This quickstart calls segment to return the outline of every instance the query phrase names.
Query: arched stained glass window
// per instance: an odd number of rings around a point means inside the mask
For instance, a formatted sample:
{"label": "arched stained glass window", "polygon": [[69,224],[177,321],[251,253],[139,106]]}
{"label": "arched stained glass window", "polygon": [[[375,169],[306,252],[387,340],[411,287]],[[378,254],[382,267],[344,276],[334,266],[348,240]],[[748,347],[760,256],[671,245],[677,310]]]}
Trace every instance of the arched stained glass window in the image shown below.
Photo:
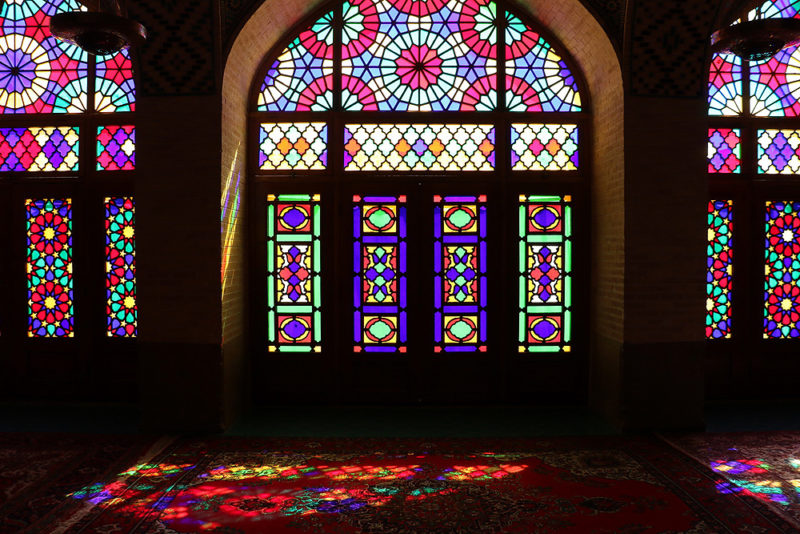
{"label": "arched stained glass window", "polygon": [[[706,333],[707,339],[726,340],[743,348],[749,343],[800,338],[797,322],[800,318],[800,263],[796,257],[800,250],[800,234],[798,212],[800,197],[800,133],[800,103],[800,47],[788,47],[766,61],[743,61],[731,55],[715,55],[711,62],[709,84],[709,114],[708,169],[712,194],[708,207],[707,321]],[[800,18],[800,1],[770,0],[741,16],[742,21],[766,18]]]}
{"label": "arched stained glass window", "polygon": [[[258,346],[272,355],[267,361],[305,369],[305,386],[314,383],[312,370],[321,367],[302,358],[365,364],[364,373],[382,361],[440,361],[451,357],[474,358],[464,372],[477,372],[482,362],[510,361],[509,368],[539,362],[550,352],[562,369],[577,370],[578,353],[586,350],[585,322],[576,321],[588,303],[572,287],[586,284],[586,213],[588,185],[580,151],[591,134],[587,98],[580,75],[559,43],[533,21],[491,0],[353,0],[329,6],[267,56],[253,84],[251,130],[255,135],[250,169],[255,184],[252,209],[261,222],[256,244],[253,311]],[[391,371],[383,379],[385,387],[411,388]]]}
{"label": "arched stained glass window", "polygon": [[[5,252],[0,261],[9,262],[5,272],[19,274],[21,283],[27,270],[27,337],[36,338],[92,338],[136,337],[134,178],[135,174],[135,112],[136,90],[129,50],[106,56],[91,56],[76,46],[60,41],[50,34],[51,16],[84,8],[75,0],[8,0],[0,4],[0,186],[4,193],[23,191],[10,201],[24,208],[25,218],[11,222],[11,227],[27,234],[28,249]],[[10,333],[4,324],[15,324],[11,318],[0,317],[4,336]],[[105,271],[105,280],[93,279]],[[103,287],[105,298],[96,290]]]}

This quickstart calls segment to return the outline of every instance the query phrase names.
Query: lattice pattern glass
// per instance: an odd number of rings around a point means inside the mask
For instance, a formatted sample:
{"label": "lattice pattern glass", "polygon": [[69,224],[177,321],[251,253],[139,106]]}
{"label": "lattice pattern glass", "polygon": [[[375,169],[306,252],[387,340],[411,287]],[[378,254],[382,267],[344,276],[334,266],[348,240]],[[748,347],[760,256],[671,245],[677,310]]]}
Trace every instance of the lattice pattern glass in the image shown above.
{"label": "lattice pattern glass", "polygon": [[497,54],[496,49],[496,4],[486,0],[461,0],[420,2],[401,0],[354,0],[345,4],[342,55],[343,103],[346,110],[421,111],[494,110],[497,104],[496,87]]}
{"label": "lattice pattern glass", "polygon": [[347,124],[344,133],[344,164],[347,171],[489,171],[495,168],[495,128],[491,125],[466,124],[458,125],[432,124]]}
{"label": "lattice pattern glass", "polygon": [[758,130],[758,174],[797,174],[800,170],[800,130]]}
{"label": "lattice pattern glass", "polygon": [[487,335],[487,220],[486,196],[443,196],[435,195],[434,203],[434,352],[465,352],[486,351]]}
{"label": "lattice pattern glass", "polygon": [[711,61],[709,77],[708,112],[709,116],[736,116],[742,113],[743,90],[742,63],[740,58],[732,54],[714,54]]}
{"label": "lattice pattern glass", "polygon": [[47,171],[77,171],[79,166],[79,127],[32,127],[30,128],[0,128],[0,171],[28,171],[32,172]]}
{"label": "lattice pattern glass", "polygon": [[261,87],[257,103],[258,111],[324,111],[332,108],[333,102],[333,11],[325,15],[300,33],[281,53],[269,68],[265,79]]}
{"label": "lattice pattern glass", "polygon": [[268,351],[273,352],[299,353],[322,352],[321,285],[321,203],[319,194],[270,194],[267,198],[267,259]]}
{"label": "lattice pattern glass", "polygon": [[790,201],[766,201],[765,248],[764,338],[785,339],[800,337],[798,322],[800,318],[800,256],[800,202]]}
{"label": "lattice pattern glass", "polygon": [[708,173],[741,173],[741,153],[741,130],[737,129],[723,128],[712,128],[708,130],[709,137],[708,146]]}
{"label": "lattice pattern glass", "polygon": [[708,204],[707,286],[707,302],[706,335],[707,339],[731,338],[731,298],[733,267],[732,260],[733,244],[732,240],[733,226],[733,200],[711,200]]}
{"label": "lattice pattern glass", "polygon": [[105,113],[135,111],[136,90],[130,54],[126,48],[115,54],[106,56],[96,56],[95,101],[95,108],[97,112]]}
{"label": "lattice pattern glass", "polygon": [[76,46],[62,42],[51,36],[49,28],[50,17],[56,13],[74,11],[80,7],[78,0],[7,0],[0,8],[0,109],[1,113],[81,113],[87,109],[87,53]]}
{"label": "lattice pattern glass", "polygon": [[138,312],[136,296],[135,229],[135,202],[133,197],[105,197],[106,235],[106,277],[107,299],[106,307],[107,327],[107,336],[132,338],[137,336],[137,322]]}
{"label": "lattice pattern glass", "polygon": [[353,199],[353,253],[354,275],[353,279],[354,319],[354,352],[406,352],[407,332],[407,289],[406,280],[407,244],[406,196],[363,196],[355,195]]}
{"label": "lattice pattern glass", "polygon": [[519,216],[519,352],[569,352],[571,348],[572,274],[572,239],[571,196],[552,196],[520,195]]}
{"label": "lattice pattern glass", "polygon": [[506,95],[508,110],[515,111],[576,112],[581,111],[581,101],[576,81],[563,59],[544,38],[511,13],[506,13],[505,47],[506,61]]}
{"label": "lattice pattern glass", "polygon": [[578,141],[578,126],[567,124],[511,124],[511,160],[512,170],[535,170],[558,171],[577,170],[579,162]]}
{"label": "lattice pattern glass", "polygon": [[[341,84],[341,110],[352,111],[489,111],[498,109],[498,16],[506,17],[507,27],[502,37],[506,52],[507,96],[509,110],[517,111],[581,111],[581,102],[574,76],[561,57],[546,40],[516,17],[503,11],[499,15],[496,3],[489,0],[438,0],[425,2],[402,0],[351,0],[343,4],[341,42],[335,42],[332,26],[333,12],[326,14],[299,34],[282,52],[268,70],[261,88],[257,107],[261,111],[331,110],[334,105],[334,86]],[[341,51],[341,79],[334,82],[333,49]]]}
{"label": "lattice pattern glass", "polygon": [[135,170],[135,126],[131,125],[122,126],[102,126],[97,128],[97,153],[96,170]]}
{"label": "lattice pattern glass", "polygon": [[72,205],[71,199],[26,199],[27,242],[28,337],[74,337],[73,306],[72,249]]}
{"label": "lattice pattern glass", "polygon": [[328,128],[325,122],[297,122],[293,123],[261,123],[259,133],[259,168],[263,170],[324,170],[327,166],[327,155]]}

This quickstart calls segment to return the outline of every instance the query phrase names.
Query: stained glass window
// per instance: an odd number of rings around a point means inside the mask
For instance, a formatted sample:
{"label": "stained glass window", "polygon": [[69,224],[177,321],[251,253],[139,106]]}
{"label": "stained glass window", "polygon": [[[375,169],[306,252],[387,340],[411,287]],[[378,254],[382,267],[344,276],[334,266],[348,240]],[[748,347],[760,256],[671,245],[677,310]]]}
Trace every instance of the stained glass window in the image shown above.
{"label": "stained glass window", "polygon": [[521,195],[519,209],[519,352],[554,352],[571,350],[572,270],[572,233],[571,196],[553,196]]}
{"label": "stained glass window", "polygon": [[96,56],[95,91],[95,108],[98,112],[105,113],[135,111],[135,88],[130,53],[126,48],[115,54],[106,56]]}
{"label": "stained glass window", "polygon": [[741,146],[740,145],[741,130],[728,128],[710,128],[708,131],[709,136],[708,145],[708,173],[740,173]]}
{"label": "stained glass window", "polygon": [[733,266],[732,262],[733,246],[732,240],[733,226],[733,202],[729,200],[711,200],[708,205],[707,277],[706,281],[707,295],[706,335],[707,339],[731,338],[731,298]]}
{"label": "stained glass window", "polygon": [[[582,110],[577,82],[562,57],[544,37],[515,16],[498,8],[495,2],[488,0],[440,0],[424,2],[405,0],[351,0],[343,4],[341,43],[335,41],[334,12],[328,13],[306,28],[282,50],[268,68],[256,103],[258,111],[322,111],[339,108],[348,111],[489,111],[498,109],[498,20],[505,16],[506,29],[502,36],[505,49],[505,90],[508,110],[516,111],[573,112]],[[334,50],[341,50],[341,79],[334,77]],[[337,104],[334,88],[341,84],[341,102]]]}
{"label": "stained glass window", "polygon": [[56,13],[77,10],[81,5],[75,0],[16,0],[11,2],[6,1],[0,8],[0,27],[2,31],[0,38],[0,110],[4,113],[80,113],[87,109],[87,54],[76,46],[65,44],[51,36],[49,30],[50,17]]}
{"label": "stained glass window", "polygon": [[79,127],[32,127],[30,128],[0,128],[0,171],[77,171],[79,166]]}
{"label": "stained glass window", "polygon": [[560,124],[511,124],[511,162],[513,170],[546,170],[550,171],[567,170],[576,170],[578,166],[578,125]]}
{"label": "stained glass window", "polygon": [[758,130],[758,173],[763,174],[797,174],[800,170],[800,130]]}
{"label": "stained glass window", "polygon": [[131,125],[123,126],[101,126],[97,128],[97,170],[133,170],[135,166],[135,126]]}
{"label": "stained glass window", "polygon": [[332,26],[333,12],[330,12],[314,23],[290,43],[269,68],[260,90],[257,109],[267,111],[297,111],[306,110],[321,111],[331,109],[333,104],[332,96],[333,84],[332,80],[333,68],[333,30]]}
{"label": "stained glass window", "polygon": [[434,339],[436,352],[464,352],[485,351],[487,339],[487,220],[486,196],[443,196],[435,195],[434,201]]}
{"label": "stained glass window", "polygon": [[319,194],[269,194],[267,200],[267,263],[268,349],[272,352],[322,352],[321,323],[322,296],[321,291],[321,207]]}
{"label": "stained glass window", "polygon": [[735,116],[742,113],[742,67],[740,58],[732,54],[715,54],[712,58],[709,77],[709,93],[708,97],[709,105],[708,113],[712,116]]}
{"label": "stained glass window", "polygon": [[259,133],[259,168],[263,170],[321,170],[327,168],[327,149],[328,135],[327,124],[323,122],[306,123],[302,122],[293,123],[261,123]]}
{"label": "stained glass window", "polygon": [[396,124],[349,124],[345,126],[344,149],[345,170],[352,171],[360,170],[421,171],[489,171],[495,168],[495,129],[492,125]]}
{"label": "stained glass window", "polygon": [[766,201],[764,311],[764,338],[799,338],[798,321],[800,317],[800,254],[800,202],[790,201]]}
{"label": "stained glass window", "polygon": [[106,230],[106,277],[107,299],[106,309],[108,337],[137,337],[137,318],[138,312],[136,296],[135,229],[135,203],[133,197],[106,197],[105,202]]}
{"label": "stained glass window", "polygon": [[514,15],[506,13],[505,47],[506,61],[506,95],[508,108],[512,111],[538,111],[569,112],[581,110],[581,101],[576,82],[563,59],[541,35],[530,28]]}
{"label": "stained glass window", "polygon": [[27,239],[28,332],[28,337],[74,337],[73,318],[72,239],[72,200],[67,199],[26,199]]}
{"label": "stained glass window", "polygon": [[353,256],[354,276],[353,280],[354,318],[354,351],[359,352],[406,352],[407,330],[407,290],[406,281],[407,243],[406,196],[363,196],[355,195],[353,199]]}

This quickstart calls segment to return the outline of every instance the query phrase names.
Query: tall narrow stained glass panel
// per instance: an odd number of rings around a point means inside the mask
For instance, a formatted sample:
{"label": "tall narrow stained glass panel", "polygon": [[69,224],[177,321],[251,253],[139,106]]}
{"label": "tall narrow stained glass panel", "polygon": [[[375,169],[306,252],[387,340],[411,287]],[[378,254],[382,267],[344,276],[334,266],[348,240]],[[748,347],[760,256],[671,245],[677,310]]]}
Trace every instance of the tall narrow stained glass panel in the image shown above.
{"label": "tall narrow stained glass panel", "polygon": [[742,59],[732,54],[714,54],[711,62],[709,75],[708,112],[709,116],[736,116],[742,113],[742,98],[743,92],[742,79]]}
{"label": "tall narrow stained glass panel", "polygon": [[105,202],[106,230],[106,275],[107,303],[106,308],[108,337],[136,337],[138,312],[136,296],[135,219],[135,202],[133,197],[106,197]]}
{"label": "tall narrow stained glass panel", "polygon": [[434,203],[434,351],[439,352],[465,352],[486,351],[487,335],[487,227],[486,196],[443,196],[435,195]]}
{"label": "tall narrow stained glass panel", "polygon": [[267,259],[268,351],[273,352],[322,352],[321,307],[321,206],[319,194],[270,194],[267,198]]}
{"label": "tall narrow stained glass panel", "polygon": [[800,337],[798,322],[800,318],[800,246],[800,202],[792,201],[767,201],[765,223],[765,269],[764,302],[764,338],[790,339]]}
{"label": "tall narrow stained glass panel", "polygon": [[72,203],[70,198],[64,199],[26,199],[27,237],[28,333],[28,337],[74,337],[73,306],[72,249]]}
{"label": "tall narrow stained glass panel", "polygon": [[708,206],[707,281],[706,279],[707,294],[706,339],[730,338],[732,334],[731,329],[731,299],[733,267],[732,261],[733,249],[732,237],[733,231],[733,200],[710,200]]}
{"label": "tall narrow stained glass panel", "polygon": [[353,281],[354,317],[354,352],[406,352],[407,330],[407,288],[406,284],[407,256],[406,240],[407,236],[406,196],[364,196],[354,195],[353,200],[353,253],[354,275]]}
{"label": "tall narrow stained glass panel", "polygon": [[571,196],[554,196],[520,195],[519,216],[519,352],[570,352],[572,297],[571,283],[572,271],[572,243]]}

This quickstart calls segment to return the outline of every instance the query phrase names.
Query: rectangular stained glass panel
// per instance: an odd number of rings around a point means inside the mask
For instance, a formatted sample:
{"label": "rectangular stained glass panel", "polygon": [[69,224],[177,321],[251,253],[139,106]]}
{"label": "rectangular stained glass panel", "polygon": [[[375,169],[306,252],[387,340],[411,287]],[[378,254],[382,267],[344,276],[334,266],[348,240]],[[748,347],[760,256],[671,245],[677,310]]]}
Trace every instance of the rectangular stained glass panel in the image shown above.
{"label": "rectangular stained glass panel", "polygon": [[133,197],[107,197],[105,201],[106,231],[106,276],[107,298],[106,308],[108,337],[136,337],[138,312],[136,296],[135,219],[135,202]]}
{"label": "rectangular stained glass panel", "polygon": [[731,321],[732,260],[733,200],[711,200],[708,204],[708,234],[707,257],[707,302],[706,339],[731,338]]}
{"label": "rectangular stained glass panel", "polygon": [[319,194],[270,194],[267,198],[267,257],[268,351],[273,352],[322,352],[321,314],[321,207]]}
{"label": "rectangular stained glass panel", "polygon": [[96,56],[95,99],[95,107],[97,112],[106,113],[135,111],[136,90],[129,49],[124,49],[114,54],[103,56]]}
{"label": "rectangular stained glass panel", "polygon": [[79,167],[79,127],[31,127],[29,128],[0,128],[0,171],[27,171],[31,172],[52,171],[77,171]]}
{"label": "rectangular stained glass panel", "polygon": [[511,124],[511,160],[512,170],[563,171],[577,169],[579,163],[578,140],[578,126],[567,124]]}
{"label": "rectangular stained glass panel", "polygon": [[758,174],[797,174],[800,170],[800,130],[784,130],[770,129],[764,130],[758,129]]}
{"label": "rectangular stained glass panel", "polygon": [[767,201],[765,219],[765,268],[764,303],[764,338],[790,339],[799,338],[798,321],[800,317],[800,283],[797,278],[800,271],[800,201]]}
{"label": "rectangular stained glass panel", "polygon": [[440,124],[347,124],[344,133],[344,165],[346,171],[492,171],[495,166],[495,128],[491,125],[469,124],[450,125]]}
{"label": "rectangular stained glass panel", "polygon": [[571,351],[572,271],[572,235],[571,196],[552,196],[520,195],[519,216],[519,352],[567,352]]}
{"label": "rectangular stained glass panel", "polygon": [[327,168],[327,153],[328,131],[327,123],[323,122],[305,123],[261,123],[259,133],[259,168],[263,170],[322,170]]}
{"label": "rectangular stained glass panel", "polygon": [[708,131],[709,138],[708,143],[708,173],[740,173],[741,143],[740,139],[741,133],[740,129],[720,128],[710,128]]}
{"label": "rectangular stained glass panel", "polygon": [[486,196],[436,196],[434,200],[434,332],[435,352],[466,352],[485,351],[487,339],[487,227]]}
{"label": "rectangular stained glass panel", "polygon": [[354,352],[406,352],[407,330],[406,310],[407,306],[406,265],[407,259],[406,196],[364,196],[354,195],[353,200],[353,259],[354,269],[353,286],[354,316]]}
{"label": "rectangular stained glass panel", "polygon": [[135,170],[135,146],[136,138],[135,125],[123,125],[121,126],[98,126],[97,131],[97,153],[96,170]]}
{"label": "rectangular stained glass panel", "polygon": [[26,199],[27,238],[28,333],[28,337],[74,337],[73,308],[72,249],[72,208],[71,199]]}
{"label": "rectangular stained glass panel", "polygon": [[742,71],[742,60],[734,54],[713,54],[709,72],[708,112],[709,116],[736,116],[742,114],[742,96],[743,92]]}

